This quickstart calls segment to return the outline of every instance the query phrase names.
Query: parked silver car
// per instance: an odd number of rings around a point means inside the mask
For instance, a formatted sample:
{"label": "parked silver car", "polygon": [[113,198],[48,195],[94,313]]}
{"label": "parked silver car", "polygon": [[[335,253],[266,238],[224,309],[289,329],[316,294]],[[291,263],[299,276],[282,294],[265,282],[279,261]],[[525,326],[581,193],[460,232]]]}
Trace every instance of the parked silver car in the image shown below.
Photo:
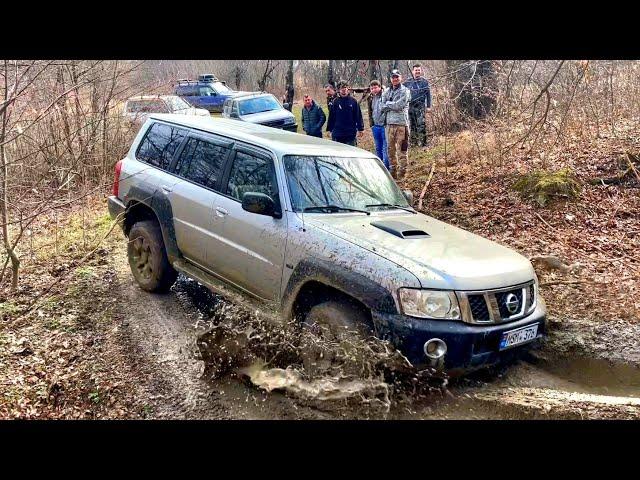
{"label": "parked silver car", "polygon": [[390,339],[413,363],[465,370],[499,361],[507,351],[527,345],[544,335],[546,310],[532,265],[526,258],[508,248],[415,211],[411,206],[411,194],[400,191],[379,159],[371,153],[348,145],[251,124],[222,119],[171,115],[152,115],[141,129],[126,157],[117,163],[114,191],[108,202],[111,215],[122,219],[124,231],[129,236],[128,251],[132,273],[141,287],[148,291],[168,290],[179,271],[217,290],[277,309],[281,317],[336,328]]}
{"label": "parked silver car", "polygon": [[247,93],[249,94],[226,99],[223,106],[222,117],[271,127],[284,129],[289,131],[296,132],[298,127],[295,117],[291,112],[284,108],[272,94],[264,93]]}
{"label": "parked silver car", "polygon": [[130,120],[141,125],[151,113],[170,113],[186,115],[211,116],[207,110],[193,107],[176,95],[142,95],[129,98],[125,103],[123,110],[123,115]]}

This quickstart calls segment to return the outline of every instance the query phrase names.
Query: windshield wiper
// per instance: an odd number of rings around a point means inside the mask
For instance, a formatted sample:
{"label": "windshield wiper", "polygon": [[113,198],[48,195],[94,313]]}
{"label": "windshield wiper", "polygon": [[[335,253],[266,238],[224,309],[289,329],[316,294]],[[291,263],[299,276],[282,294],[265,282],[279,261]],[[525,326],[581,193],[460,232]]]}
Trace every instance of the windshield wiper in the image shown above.
{"label": "windshield wiper", "polygon": [[407,211],[411,213],[418,214],[415,210],[410,207],[408,207],[402,206],[398,204],[380,203],[382,204],[377,204],[365,205],[365,207],[387,207],[396,208]]}
{"label": "windshield wiper", "polygon": [[366,215],[370,215],[370,212],[365,210],[355,209],[347,207],[343,207],[335,205],[319,205],[317,206],[311,206],[303,208],[303,212],[318,210],[329,210],[330,212],[347,211],[365,213]]}
{"label": "windshield wiper", "polygon": [[248,113],[250,114],[254,114],[268,112],[276,110],[277,109],[269,109],[267,110],[262,110],[254,112]]}

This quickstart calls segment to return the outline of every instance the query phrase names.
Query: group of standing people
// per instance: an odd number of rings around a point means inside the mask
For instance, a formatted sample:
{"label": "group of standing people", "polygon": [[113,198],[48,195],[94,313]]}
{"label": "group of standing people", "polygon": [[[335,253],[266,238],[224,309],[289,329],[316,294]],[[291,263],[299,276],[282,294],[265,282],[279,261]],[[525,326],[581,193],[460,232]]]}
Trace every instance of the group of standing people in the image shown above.
{"label": "group of standing people", "polygon": [[[391,70],[391,86],[385,89],[379,80],[370,81],[368,98],[369,117],[377,155],[390,171],[394,179],[400,180],[405,176],[408,164],[408,145],[427,146],[427,139],[425,113],[431,109],[431,95],[429,83],[423,76],[422,64],[415,64],[412,68],[412,78],[402,83],[402,75],[397,69]],[[364,122],[359,103],[350,93],[348,82],[339,81],[335,89],[331,83],[325,86],[329,115],[328,122],[321,107],[308,95],[304,95],[304,106],[302,110],[302,122],[304,130],[307,134],[322,138],[322,126],[327,121],[326,130],[331,133],[331,140],[355,146],[358,138],[362,136],[364,129]]]}

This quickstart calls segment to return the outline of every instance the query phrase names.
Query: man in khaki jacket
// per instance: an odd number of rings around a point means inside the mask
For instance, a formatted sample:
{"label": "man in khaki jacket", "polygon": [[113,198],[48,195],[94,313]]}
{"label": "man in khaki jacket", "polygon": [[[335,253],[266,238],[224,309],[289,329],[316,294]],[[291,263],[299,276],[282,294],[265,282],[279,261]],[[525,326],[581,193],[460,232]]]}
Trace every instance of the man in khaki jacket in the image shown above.
{"label": "man in khaki jacket", "polygon": [[408,112],[411,97],[411,93],[409,89],[402,85],[402,74],[395,68],[391,73],[391,87],[383,92],[381,100],[381,111],[386,112],[386,116],[388,155],[391,166],[391,173],[394,179],[398,180],[402,180],[405,175],[408,164],[409,128],[409,116]]}

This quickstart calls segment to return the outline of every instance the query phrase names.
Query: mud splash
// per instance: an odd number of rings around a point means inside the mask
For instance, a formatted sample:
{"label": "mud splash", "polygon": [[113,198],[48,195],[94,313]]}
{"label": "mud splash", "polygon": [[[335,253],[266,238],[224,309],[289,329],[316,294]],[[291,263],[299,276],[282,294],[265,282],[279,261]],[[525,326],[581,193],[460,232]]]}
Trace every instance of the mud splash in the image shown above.
{"label": "mud splash", "polygon": [[[388,412],[394,402],[403,402],[407,395],[418,396],[445,389],[447,384],[446,377],[437,375],[432,369],[420,370],[414,368],[408,360],[388,343],[373,337],[344,345],[330,342],[301,331],[297,321],[276,324],[261,317],[260,311],[254,311],[218,298],[214,304],[207,304],[208,326],[198,337],[196,343],[205,366],[204,372],[205,378],[216,379],[229,375],[247,379],[257,388],[267,392],[278,391],[307,403],[328,402],[359,402]],[[331,359],[323,368],[311,371],[304,366],[306,355],[312,348],[320,358]]]}

